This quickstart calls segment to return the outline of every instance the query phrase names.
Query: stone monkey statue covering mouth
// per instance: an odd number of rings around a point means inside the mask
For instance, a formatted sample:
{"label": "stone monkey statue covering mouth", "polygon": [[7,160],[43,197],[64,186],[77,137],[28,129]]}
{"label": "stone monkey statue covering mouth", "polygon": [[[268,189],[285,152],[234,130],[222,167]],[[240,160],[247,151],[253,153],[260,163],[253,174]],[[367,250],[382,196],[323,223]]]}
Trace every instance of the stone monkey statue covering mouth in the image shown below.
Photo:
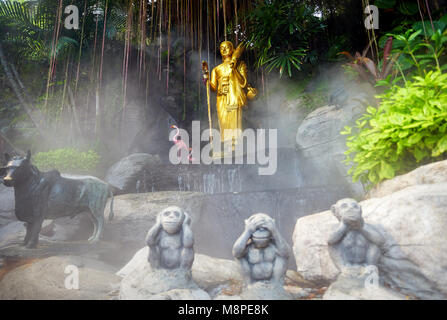
{"label": "stone monkey statue covering mouth", "polygon": [[380,258],[385,249],[385,239],[376,226],[365,223],[362,214],[362,209],[355,199],[346,198],[340,200],[335,204],[331,206],[331,211],[340,223],[329,236],[328,241],[328,247],[329,253],[335,265],[341,271],[336,281],[330,285],[322,298],[326,300],[353,299],[365,299],[370,300],[381,299],[402,299],[403,297],[381,286],[379,280],[379,271],[378,267]]}
{"label": "stone monkey statue covering mouth", "polygon": [[330,235],[328,242],[332,259],[336,265],[341,271],[345,268],[360,266],[377,265],[381,254],[381,249],[385,240],[378,230],[374,226],[364,223],[361,206],[353,199],[347,198],[338,201],[336,204],[331,206],[331,211],[338,220],[340,222],[337,229]]}

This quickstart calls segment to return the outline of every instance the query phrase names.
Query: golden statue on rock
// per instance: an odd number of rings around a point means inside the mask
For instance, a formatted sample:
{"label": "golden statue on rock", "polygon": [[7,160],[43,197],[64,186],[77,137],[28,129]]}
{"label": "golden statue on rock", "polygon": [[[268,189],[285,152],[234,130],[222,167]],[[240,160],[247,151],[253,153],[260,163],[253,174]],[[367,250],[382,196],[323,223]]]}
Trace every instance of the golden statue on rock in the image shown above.
{"label": "golden statue on rock", "polygon": [[[247,81],[247,66],[240,58],[244,50],[242,43],[235,50],[231,41],[225,41],[220,44],[220,51],[223,62],[212,70],[209,85],[212,90],[217,92],[217,101],[216,106],[220,131],[221,141],[227,145],[231,145],[233,150],[242,132],[242,108],[247,105],[247,98],[252,99],[257,95],[257,90],[249,85]],[[205,80],[208,80],[208,70],[206,65],[204,72]]]}

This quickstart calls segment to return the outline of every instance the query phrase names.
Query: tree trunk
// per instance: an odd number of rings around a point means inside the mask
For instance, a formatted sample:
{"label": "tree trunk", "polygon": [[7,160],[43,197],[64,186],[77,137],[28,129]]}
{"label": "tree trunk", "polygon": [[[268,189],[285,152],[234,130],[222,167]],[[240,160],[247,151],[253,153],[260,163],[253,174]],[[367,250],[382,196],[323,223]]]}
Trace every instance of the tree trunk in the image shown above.
{"label": "tree trunk", "polygon": [[70,103],[72,112],[73,116],[77,131],[77,135],[78,133],[80,138],[83,144],[85,141],[84,136],[81,128],[77,111],[74,96],[72,91],[70,85],[68,85],[68,91]]}

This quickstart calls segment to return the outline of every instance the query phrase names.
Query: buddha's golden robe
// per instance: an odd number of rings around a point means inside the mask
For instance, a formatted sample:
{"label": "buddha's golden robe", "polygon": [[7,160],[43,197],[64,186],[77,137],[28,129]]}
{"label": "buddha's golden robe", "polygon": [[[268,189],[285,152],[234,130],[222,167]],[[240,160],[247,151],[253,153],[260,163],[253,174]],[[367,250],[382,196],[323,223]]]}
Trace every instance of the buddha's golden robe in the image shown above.
{"label": "buddha's golden robe", "polygon": [[247,66],[243,61],[239,61],[235,68],[231,68],[230,61],[225,61],[213,69],[211,75],[210,82],[210,86],[213,91],[217,91],[217,103],[216,105],[221,137],[221,141],[227,141],[232,140],[232,144],[235,144],[242,130],[242,107],[247,104],[247,97],[244,89],[247,85]]}

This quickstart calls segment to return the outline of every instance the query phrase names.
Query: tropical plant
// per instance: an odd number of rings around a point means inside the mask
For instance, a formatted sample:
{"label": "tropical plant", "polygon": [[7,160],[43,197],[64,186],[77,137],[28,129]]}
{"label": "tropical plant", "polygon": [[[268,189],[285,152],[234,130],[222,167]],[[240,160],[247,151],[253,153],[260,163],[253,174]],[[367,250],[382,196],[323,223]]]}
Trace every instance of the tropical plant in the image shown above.
{"label": "tropical plant", "polygon": [[445,49],[447,42],[447,14],[440,19],[435,21],[421,21],[413,23],[411,27],[404,31],[401,26],[397,27],[391,32],[381,37],[378,42],[380,47],[386,47],[389,37],[393,37],[392,50],[391,59],[395,66],[394,74],[389,75],[382,81],[378,81],[377,85],[382,86],[389,86],[393,84],[405,82],[407,78],[410,78],[415,75],[424,76],[429,70],[438,70],[443,71],[447,69]]}
{"label": "tropical plant", "polygon": [[351,61],[347,65],[355,69],[364,81],[372,82],[374,83],[387,77],[392,70],[394,60],[390,60],[390,54],[392,46],[393,38],[390,36],[387,40],[383,52],[383,57],[380,65],[377,64],[371,59],[366,56],[371,47],[372,41],[369,44],[364,50],[362,54],[356,52],[354,57],[348,52],[344,51],[339,53],[344,55],[348,57]]}
{"label": "tropical plant", "polygon": [[316,63],[316,55],[312,52],[310,44],[313,36],[314,36],[323,29],[323,25],[310,8],[301,2],[297,1],[283,0],[274,0],[272,1],[256,1],[256,6],[247,16],[248,28],[249,30],[248,47],[255,49],[258,54],[256,65],[258,68],[263,67],[269,72],[275,69],[279,71],[280,77],[286,72],[291,78],[293,69],[300,70],[300,66],[306,58],[309,62]]}
{"label": "tropical plant", "polygon": [[447,154],[447,74],[443,74],[439,71],[430,71],[423,77],[417,76],[406,82],[404,86],[393,85],[390,90],[379,96],[381,103],[378,109],[370,106],[362,117],[356,121],[356,125],[352,127],[347,126],[341,134],[350,135],[347,139],[346,163],[352,165],[349,171],[355,181],[359,180],[366,185],[371,186],[381,181],[409,171],[421,164],[445,158]]}
{"label": "tropical plant", "polygon": [[44,58],[50,58],[52,54],[61,54],[78,45],[76,40],[67,36],[61,37],[54,51],[51,50],[51,42],[57,10],[57,2],[55,7],[54,1],[25,1],[21,2],[8,0],[0,1],[0,26],[2,37],[2,41],[11,46],[13,46],[15,51],[21,56],[25,58],[36,60]]}
{"label": "tropical plant", "polygon": [[402,34],[389,34],[401,42],[392,50],[401,54],[401,55],[397,63],[404,79],[406,78],[402,72],[414,67],[416,72],[419,76],[423,76],[426,71],[431,69],[444,70],[447,68],[447,64],[441,67],[440,61],[444,53],[447,42],[447,28],[444,32],[445,27],[432,32],[429,38],[422,39],[422,29],[416,30],[411,29]]}

